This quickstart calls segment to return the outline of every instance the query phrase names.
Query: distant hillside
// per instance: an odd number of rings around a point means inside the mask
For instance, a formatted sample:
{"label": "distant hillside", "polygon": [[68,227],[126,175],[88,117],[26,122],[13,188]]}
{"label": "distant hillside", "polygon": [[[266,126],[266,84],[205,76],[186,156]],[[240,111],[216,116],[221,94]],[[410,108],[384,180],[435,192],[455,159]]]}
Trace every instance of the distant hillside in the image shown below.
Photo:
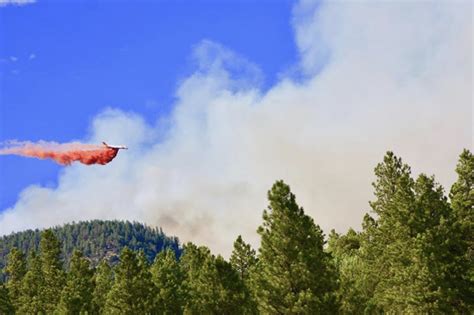
{"label": "distant hillside", "polygon": [[[179,244],[179,240],[175,237],[169,237],[164,234],[160,228],[154,228],[135,222],[92,220],[94,221],[88,221],[57,226],[52,229],[62,244],[63,259],[67,263],[74,249],[80,250],[91,260],[94,265],[98,263],[104,257],[112,263],[118,259],[117,254],[126,246],[134,250],[143,250],[150,261],[152,261],[157,253],[166,248],[172,248],[179,256],[181,251]],[[0,237],[0,271],[5,265],[6,257],[12,247],[16,247],[26,253],[32,249],[37,250],[39,245],[41,230],[29,230]]]}

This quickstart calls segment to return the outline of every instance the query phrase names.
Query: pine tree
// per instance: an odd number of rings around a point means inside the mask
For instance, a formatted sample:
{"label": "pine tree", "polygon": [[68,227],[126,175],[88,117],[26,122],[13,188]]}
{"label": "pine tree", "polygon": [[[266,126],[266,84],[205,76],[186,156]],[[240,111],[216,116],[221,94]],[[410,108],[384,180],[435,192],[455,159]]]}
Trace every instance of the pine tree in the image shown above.
{"label": "pine tree", "polygon": [[159,314],[182,314],[183,312],[184,301],[182,284],[184,277],[178,262],[176,258],[176,254],[170,249],[165,249],[157,255],[153,264],[151,267],[152,280],[156,288],[156,302],[155,300],[156,312]]}
{"label": "pine tree", "polygon": [[151,295],[152,289],[151,277],[142,260],[135,252],[125,247],[120,256],[120,261],[115,270],[115,280],[113,285],[107,296],[105,307],[105,314],[147,314],[151,312],[151,306],[149,302],[154,301]]}
{"label": "pine tree", "polygon": [[138,288],[137,289],[139,293],[137,299],[138,304],[142,305],[144,311],[147,312],[154,311],[156,307],[154,299],[156,295],[156,288],[153,283],[152,279],[152,275],[150,271],[150,265],[143,250],[139,250],[137,255],[138,263],[138,269],[139,271],[137,279]]}
{"label": "pine tree", "polygon": [[313,314],[332,313],[336,312],[335,292],[336,284],[335,273],[328,254],[323,251],[324,240],[322,231],[313,221],[310,217],[304,214],[304,210],[298,206],[289,186],[282,181],[277,181],[267,195],[271,205],[263,214],[263,225],[259,227],[258,232],[261,236],[261,246],[259,252],[259,259],[255,275],[255,290],[260,298],[257,302],[260,312],[265,313],[290,314]]}
{"label": "pine tree", "polygon": [[180,260],[180,264],[185,274],[185,280],[183,283],[186,293],[184,314],[243,314],[245,309],[245,302],[244,287],[237,273],[228,262],[221,257],[215,258],[207,247],[202,246],[198,247],[190,242],[184,246],[184,253]]}
{"label": "pine tree", "polygon": [[439,272],[444,268],[440,263],[440,255],[444,255],[445,247],[443,251],[443,241],[447,236],[440,227],[441,221],[449,215],[449,206],[443,192],[443,188],[435,182],[434,178],[421,174],[414,184],[413,189],[414,198],[413,203],[410,207],[410,213],[407,224],[410,232],[406,233],[407,229],[399,222],[391,222],[392,225],[381,225],[385,232],[391,231],[392,234],[397,235],[397,239],[392,241],[397,247],[387,244],[382,256],[390,262],[389,271],[379,285],[379,289],[376,295],[385,311],[420,313],[440,313],[448,310],[444,306],[442,293],[439,289],[442,284]]}
{"label": "pine tree", "polygon": [[330,233],[328,243],[328,252],[332,255],[337,268],[339,284],[338,291],[338,299],[340,303],[340,314],[363,314],[367,302],[364,296],[365,283],[364,278],[360,277],[363,272],[364,265],[360,257],[359,251],[361,242],[361,235],[350,228],[345,235],[339,235],[333,229]]}
{"label": "pine tree", "polygon": [[21,252],[15,247],[11,249],[11,250],[7,258],[7,264],[4,270],[7,279],[6,286],[8,290],[9,298],[11,302],[15,309],[17,309],[21,306],[20,301],[22,280],[26,273],[26,261],[22,252]]}
{"label": "pine tree", "polygon": [[233,250],[232,254],[230,258],[230,262],[235,270],[239,273],[241,280],[246,281],[249,277],[250,269],[254,267],[257,261],[256,254],[255,250],[251,248],[250,244],[246,244],[242,239],[241,235],[239,235],[233,245]]}
{"label": "pine tree", "polygon": [[457,223],[461,228],[466,243],[468,247],[466,254],[471,258],[474,256],[474,156],[470,151],[465,149],[461,154],[456,168],[456,172],[458,175],[458,179],[453,185],[450,192],[450,197],[453,210],[456,217]]}
{"label": "pine tree", "polygon": [[415,182],[411,177],[410,168],[391,152],[388,152],[381,163],[375,169],[376,179],[374,185],[376,199],[369,204],[377,215],[376,221],[367,215],[363,223],[364,231],[360,236],[361,246],[353,260],[356,264],[356,278],[364,281],[356,281],[355,286],[361,294],[354,303],[365,304],[364,311],[370,313],[386,312],[401,313],[442,313],[449,310],[446,305],[446,297],[442,291],[446,285],[442,275],[447,269],[449,258],[445,256],[449,251],[444,242],[451,235],[443,224],[450,215],[449,206],[442,187],[431,177],[421,174]]}
{"label": "pine tree", "polygon": [[9,291],[3,283],[0,283],[0,314],[15,314],[15,309],[11,301],[10,300],[10,296]]}
{"label": "pine tree", "polygon": [[351,255],[357,252],[360,247],[360,235],[350,227],[345,235],[340,235],[335,232],[335,230],[331,230],[329,237],[328,244],[328,250],[336,259],[344,255]]}
{"label": "pine tree", "polygon": [[110,266],[104,258],[100,263],[95,272],[94,277],[95,287],[94,285],[93,299],[94,313],[103,313],[106,299],[109,292],[113,284],[113,274],[112,270]]}
{"label": "pine tree", "polygon": [[454,254],[452,258],[451,270],[447,274],[450,285],[449,291],[451,298],[451,304],[453,308],[460,312],[469,313],[474,313],[474,156],[469,150],[465,149],[461,154],[456,169],[458,178],[451,188],[450,194],[451,206],[453,211],[452,220],[448,224],[450,227],[451,243],[449,247],[450,252]]}
{"label": "pine tree", "polygon": [[42,295],[41,294],[41,288],[43,285],[43,281],[44,281],[41,268],[41,261],[39,256],[37,256],[35,252],[31,252],[28,261],[28,270],[23,278],[22,282],[20,300],[20,306],[17,311],[18,314],[45,314],[45,303]]}
{"label": "pine tree", "polygon": [[435,182],[435,178],[421,174],[416,180],[414,189],[415,193],[415,205],[414,210],[418,227],[418,231],[417,235],[413,237],[414,248],[418,249],[417,253],[408,269],[412,269],[417,276],[419,284],[411,294],[413,297],[410,302],[412,304],[419,304],[414,308],[416,312],[434,313],[449,313],[452,309],[448,292],[450,284],[446,279],[445,275],[452,272],[452,256],[449,243],[453,241],[450,224],[452,214],[447,199],[444,194],[444,190],[439,184]]}
{"label": "pine tree", "polygon": [[217,272],[219,284],[219,301],[217,305],[217,314],[254,314],[252,307],[253,305],[250,299],[250,295],[246,290],[245,285],[238,272],[234,269],[230,263],[226,261],[220,254],[214,261]]}
{"label": "pine tree", "polygon": [[245,243],[240,235],[239,235],[234,243],[233,250],[230,259],[230,263],[233,268],[238,274],[241,281],[242,281],[244,293],[244,300],[245,314],[257,314],[257,305],[255,301],[257,299],[252,295],[251,288],[252,286],[251,275],[257,263],[256,253],[254,249],[251,248],[250,244]]}
{"label": "pine tree", "polygon": [[43,277],[43,284],[40,288],[40,294],[44,302],[45,312],[51,313],[55,310],[60,298],[63,287],[64,286],[65,278],[64,272],[62,268],[61,253],[61,245],[51,230],[46,230],[41,234],[40,248],[41,274]]}
{"label": "pine tree", "polygon": [[363,265],[361,272],[361,278],[366,280],[363,286],[364,297],[360,299],[366,300],[365,311],[370,313],[386,311],[403,312],[408,306],[405,294],[398,294],[395,290],[407,290],[410,294],[410,288],[403,288],[403,284],[410,285],[416,281],[416,277],[407,281],[408,274],[406,268],[411,262],[411,257],[417,256],[412,237],[417,234],[414,228],[413,212],[415,203],[414,184],[409,166],[391,152],[387,152],[382,163],[378,164],[375,169],[376,180],[373,184],[375,200],[369,203],[377,216],[377,221],[366,215],[364,225],[364,232],[361,236],[361,248],[360,252]]}
{"label": "pine tree", "polygon": [[93,271],[90,267],[90,263],[83,255],[80,251],[74,250],[70,263],[70,267],[65,287],[62,291],[60,301],[58,308],[58,314],[90,314],[92,311],[92,294],[94,289],[93,276]]}
{"label": "pine tree", "polygon": [[187,243],[184,247],[184,253],[180,260],[180,264],[185,274],[185,278],[183,286],[186,292],[184,314],[217,314],[219,298],[219,283],[217,271],[214,263],[214,259],[211,254],[208,248],[203,246],[199,247],[191,243]]}

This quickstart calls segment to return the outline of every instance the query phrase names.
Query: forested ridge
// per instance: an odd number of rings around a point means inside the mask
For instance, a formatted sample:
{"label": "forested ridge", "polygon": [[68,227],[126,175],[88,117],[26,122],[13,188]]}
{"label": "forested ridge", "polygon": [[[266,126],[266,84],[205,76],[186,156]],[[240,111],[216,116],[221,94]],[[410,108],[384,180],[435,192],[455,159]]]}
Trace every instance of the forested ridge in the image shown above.
{"label": "forested ridge", "polygon": [[[152,261],[158,252],[166,248],[172,248],[179,256],[180,251],[179,240],[175,237],[170,237],[165,235],[161,229],[157,228],[153,228],[137,222],[107,221],[97,220],[66,224],[62,226],[58,226],[51,229],[54,234],[61,243],[61,258],[67,267],[74,249],[81,251],[91,262],[94,267],[104,258],[114,265],[118,260],[118,257],[122,249],[126,246],[131,249],[136,250],[143,250],[147,258]],[[11,234],[6,236],[0,237],[0,270],[6,265],[6,258],[10,250],[14,247],[18,249],[25,254],[31,251],[36,251],[39,249],[41,230],[36,229]]]}
{"label": "forested ridge", "polygon": [[375,166],[374,197],[370,204],[372,212],[363,217],[361,231],[350,230],[343,235],[332,231],[326,240],[321,229],[297,202],[288,185],[282,181],[277,181],[268,192],[268,207],[263,211],[262,222],[257,231],[262,240],[257,252],[238,235],[235,241],[230,260],[212,254],[208,247],[187,243],[183,245],[181,254],[170,248],[162,250],[150,262],[144,249],[123,247],[117,263],[112,265],[105,258],[96,266],[79,250],[74,250],[68,264],[64,263],[62,239],[52,230],[44,230],[39,237],[39,247],[31,246],[28,255],[14,247],[10,248],[4,270],[5,281],[0,284],[0,313],[5,314],[304,314],[474,314],[474,229],[474,157],[470,151],[463,150],[456,167],[457,179],[447,194],[434,177],[423,174],[413,179],[410,167],[391,152],[387,152],[382,162]]}

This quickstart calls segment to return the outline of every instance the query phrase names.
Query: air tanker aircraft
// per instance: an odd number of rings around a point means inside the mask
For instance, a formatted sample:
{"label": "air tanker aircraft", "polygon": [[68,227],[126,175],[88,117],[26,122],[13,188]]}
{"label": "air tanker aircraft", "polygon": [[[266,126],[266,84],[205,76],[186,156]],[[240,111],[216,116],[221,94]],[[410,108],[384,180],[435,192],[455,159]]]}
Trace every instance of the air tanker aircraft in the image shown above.
{"label": "air tanker aircraft", "polygon": [[121,145],[110,145],[105,142],[102,142],[103,145],[108,148],[118,150],[123,149],[128,150],[128,147]]}

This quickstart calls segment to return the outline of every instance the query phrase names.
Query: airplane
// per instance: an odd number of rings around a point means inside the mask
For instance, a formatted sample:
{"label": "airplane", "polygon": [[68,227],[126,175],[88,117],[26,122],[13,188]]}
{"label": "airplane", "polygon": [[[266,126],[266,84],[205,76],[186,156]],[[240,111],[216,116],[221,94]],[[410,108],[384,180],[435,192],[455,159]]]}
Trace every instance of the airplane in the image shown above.
{"label": "airplane", "polygon": [[128,150],[128,147],[121,145],[119,146],[109,145],[105,142],[102,142],[103,145],[108,148],[118,150],[123,149]]}

